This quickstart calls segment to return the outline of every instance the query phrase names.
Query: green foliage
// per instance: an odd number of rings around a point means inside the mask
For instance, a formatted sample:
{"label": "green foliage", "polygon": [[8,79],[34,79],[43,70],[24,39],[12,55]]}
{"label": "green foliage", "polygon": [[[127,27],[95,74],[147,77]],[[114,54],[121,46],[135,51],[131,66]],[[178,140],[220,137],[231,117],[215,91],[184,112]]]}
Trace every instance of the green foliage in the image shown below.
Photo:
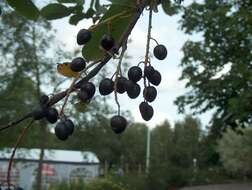
{"label": "green foliage", "polygon": [[83,180],[79,180],[75,181],[70,181],[70,183],[69,183],[65,181],[63,181],[59,183],[53,184],[49,186],[49,190],[73,190],[77,189],[80,190],[84,189],[82,190],[86,189],[85,186],[85,182],[84,184]]}
{"label": "green foliage", "polygon": [[85,190],[128,190],[120,184],[117,183],[109,179],[105,178],[103,179],[96,179],[92,181],[86,185]]}
{"label": "green foliage", "polygon": [[46,6],[41,9],[41,15],[47,19],[50,20],[62,18],[70,15],[71,12],[69,8],[61,4],[53,3],[55,4],[50,4]]}
{"label": "green foliage", "polygon": [[[181,24],[182,29],[188,34],[198,33],[201,37],[200,40],[190,40],[185,43],[183,48],[184,56],[180,65],[183,70],[180,80],[187,80],[186,87],[191,91],[177,98],[176,102],[180,112],[185,112],[186,108],[194,110],[194,113],[202,113],[210,110],[215,109],[214,119],[218,119],[223,120],[231,125],[235,125],[234,121],[239,120],[245,122],[250,121],[252,117],[251,113],[252,111],[251,101],[251,81],[252,69],[250,65],[252,58],[251,50],[252,46],[251,39],[252,32],[251,17],[251,2],[248,0],[243,1],[205,1],[201,3],[194,2],[184,9]],[[222,123],[218,128],[225,127]]]}
{"label": "green foliage", "polygon": [[37,19],[39,16],[39,11],[38,9],[31,0],[21,0],[23,1],[17,0],[7,0],[8,4],[13,8],[20,14],[24,16],[29,19],[33,20],[37,20]]}
{"label": "green foliage", "polygon": [[220,155],[221,160],[224,166],[224,167],[230,174],[238,176],[246,176],[251,175],[252,165],[252,129],[250,128],[246,128],[244,129],[240,128],[236,130],[240,131],[239,132],[228,129],[226,133],[224,133],[222,139],[219,140],[218,147],[218,151]]}

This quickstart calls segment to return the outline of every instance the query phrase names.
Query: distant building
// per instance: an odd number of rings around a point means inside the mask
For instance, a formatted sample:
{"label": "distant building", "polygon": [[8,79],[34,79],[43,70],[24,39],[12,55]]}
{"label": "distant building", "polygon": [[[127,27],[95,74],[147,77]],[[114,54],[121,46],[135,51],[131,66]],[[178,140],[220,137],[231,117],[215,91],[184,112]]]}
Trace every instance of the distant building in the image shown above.
{"label": "distant building", "polygon": [[[99,161],[97,157],[94,153],[90,152],[71,151],[61,150],[55,150],[51,149],[49,150],[45,150],[42,172],[42,181],[44,188],[47,188],[50,184],[59,182],[64,181],[80,180],[87,181],[98,176],[99,174]],[[36,176],[38,165],[40,149],[18,149],[15,156],[14,163],[12,167],[11,178],[11,184],[23,187],[26,190],[31,190],[35,184]],[[11,153],[11,149],[5,149],[2,151],[0,151],[0,185],[6,184],[6,180],[8,164]]]}

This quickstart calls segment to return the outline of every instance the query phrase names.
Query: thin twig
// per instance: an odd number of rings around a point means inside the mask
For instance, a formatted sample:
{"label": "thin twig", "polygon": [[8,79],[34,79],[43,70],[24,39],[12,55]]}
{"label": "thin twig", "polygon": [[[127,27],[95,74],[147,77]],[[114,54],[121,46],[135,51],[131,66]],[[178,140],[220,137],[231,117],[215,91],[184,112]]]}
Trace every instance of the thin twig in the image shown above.
{"label": "thin twig", "polygon": [[28,129],[32,124],[35,121],[33,120],[24,128],[23,128],[22,132],[19,136],[14,146],[14,148],[11,155],[8,166],[7,177],[7,183],[9,189],[10,187],[10,181],[11,169],[13,162],[15,154],[16,151],[18,146],[26,133]]}
{"label": "thin twig", "polygon": [[120,75],[122,61],[125,53],[127,49],[127,41],[125,41],[125,42],[122,46],[122,50],[120,55],[119,60],[116,71],[114,86],[114,89],[115,101],[118,107],[118,115],[120,115],[120,105],[118,100],[117,91],[117,85],[118,79],[119,73]]}

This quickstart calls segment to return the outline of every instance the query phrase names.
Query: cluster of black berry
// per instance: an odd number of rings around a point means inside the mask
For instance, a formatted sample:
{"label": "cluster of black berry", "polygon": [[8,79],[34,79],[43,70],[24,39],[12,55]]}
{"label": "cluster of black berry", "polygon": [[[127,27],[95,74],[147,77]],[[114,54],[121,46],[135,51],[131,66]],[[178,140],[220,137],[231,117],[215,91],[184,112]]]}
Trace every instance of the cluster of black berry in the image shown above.
{"label": "cluster of black berry", "polygon": [[[33,112],[33,117],[35,120],[39,120],[43,118],[47,118],[46,119],[49,123],[53,124],[57,122],[59,118],[59,115],[57,109],[49,106],[48,104],[49,100],[49,97],[45,95],[42,95],[40,98],[40,107]],[[56,124],[55,131],[55,135],[61,140],[65,140],[69,137],[68,136],[72,134],[74,130],[74,126],[73,122],[65,117],[61,117],[59,122]]]}

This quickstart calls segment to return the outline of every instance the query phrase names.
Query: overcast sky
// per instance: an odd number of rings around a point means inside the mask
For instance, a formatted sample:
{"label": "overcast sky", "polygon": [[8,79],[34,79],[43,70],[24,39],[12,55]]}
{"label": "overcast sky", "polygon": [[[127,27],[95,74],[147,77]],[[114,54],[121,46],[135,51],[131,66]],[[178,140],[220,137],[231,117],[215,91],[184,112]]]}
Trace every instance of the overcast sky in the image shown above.
{"label": "overcast sky", "polygon": [[[153,26],[152,35],[160,44],[164,44],[167,48],[168,52],[168,56],[164,61],[160,61],[154,58],[152,60],[152,65],[158,70],[159,70],[162,76],[162,83],[157,87],[158,95],[155,101],[151,104],[154,109],[154,115],[151,121],[147,122],[148,125],[153,126],[160,123],[167,118],[173,125],[176,120],[182,119],[184,116],[177,113],[177,108],[173,103],[176,98],[187,91],[184,87],[185,83],[186,82],[177,80],[181,74],[181,70],[178,66],[183,55],[181,49],[185,41],[191,38],[198,38],[195,36],[189,36],[184,34],[179,28],[179,16],[170,17],[164,14],[160,8],[159,13],[153,15]],[[135,65],[142,60],[145,52],[147,24],[148,20],[147,16],[149,15],[145,11],[133,31],[131,36],[132,42],[128,46],[128,54],[133,58],[129,61],[134,65]],[[82,28],[88,28],[92,22],[88,21],[82,21],[76,26],[71,25],[68,23],[68,19],[60,19],[53,22],[53,26],[57,31],[57,38],[65,44],[66,50],[72,51],[76,48],[81,48],[76,45],[76,33]],[[120,101],[122,110],[130,110],[135,120],[137,121],[144,122],[138,110],[138,106],[143,99],[141,95],[136,99],[133,100],[128,98],[126,94],[123,95],[119,95],[119,101]],[[198,116],[204,125],[208,124],[211,114],[209,113]],[[112,105],[116,106],[115,101],[111,101]],[[155,44],[152,42],[151,49],[152,50]],[[188,0],[187,3],[192,2]]]}

